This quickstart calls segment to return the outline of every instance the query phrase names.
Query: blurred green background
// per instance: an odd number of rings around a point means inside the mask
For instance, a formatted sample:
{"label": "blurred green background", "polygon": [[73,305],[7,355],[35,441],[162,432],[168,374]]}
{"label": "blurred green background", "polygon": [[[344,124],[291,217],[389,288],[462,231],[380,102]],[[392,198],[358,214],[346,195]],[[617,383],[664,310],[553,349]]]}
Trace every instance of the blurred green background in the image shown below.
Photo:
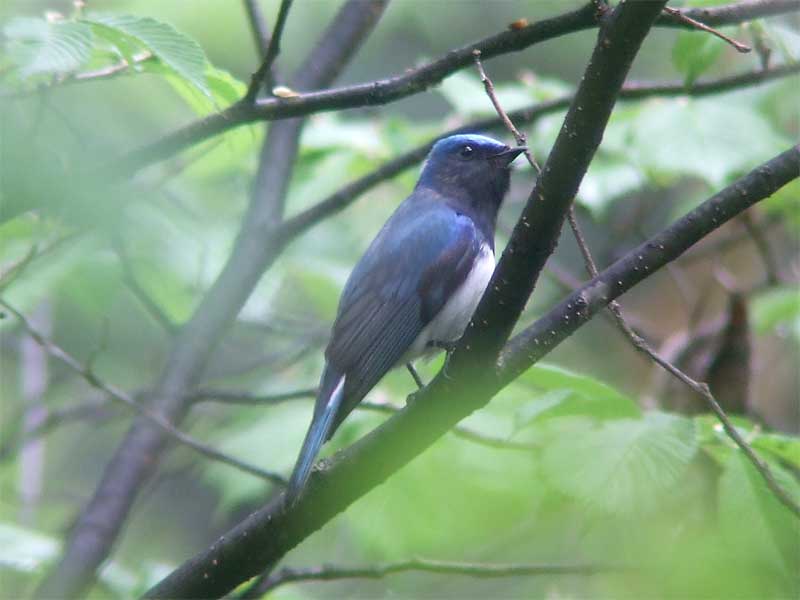
{"label": "blurred green background", "polygon": [[[380,579],[289,585],[272,592],[272,597],[776,597],[798,597],[799,526],[699,403],[635,352],[608,320],[598,317],[461,425],[488,438],[525,443],[528,449],[496,449],[450,434],[287,556],[285,566],[378,564],[415,557],[483,563],[594,563],[631,565],[631,570],[593,575],[480,579],[409,572]],[[229,0],[89,2],[81,16],[69,2],[12,0],[0,6],[4,44],[0,65],[0,296],[28,317],[36,328],[107,381],[136,395],[146,390],[163,367],[171,335],[141,300],[146,295],[176,327],[189,318],[230,252],[246,204],[265,127],[256,124],[231,131],[139,172],[131,181],[109,187],[97,166],[227,104],[241,94],[258,60],[243,4]],[[738,219],[621,299],[626,317],[650,342],[711,387],[784,486],[800,500],[800,456],[798,392],[800,186],[795,182],[752,211],[750,222]],[[577,199],[578,214],[599,265],[605,266],[697,203],[798,140],[798,76],[704,98],[656,98],[619,104]],[[74,515],[87,500],[132,418],[129,411],[108,400],[34,343],[11,314],[0,321],[2,408],[0,451],[0,597],[27,594],[53,559]],[[350,269],[387,216],[413,187],[418,167],[371,191],[291,244],[265,276],[215,353],[201,387],[267,394],[315,386],[338,296]],[[277,490],[261,480],[176,446],[142,494],[93,596],[133,598],[264,502]],[[295,214],[384,162],[450,128],[494,113],[474,70],[465,69],[429,91],[386,106],[310,116],[288,196],[288,214]],[[578,1],[394,1],[337,85],[382,78],[495,32],[522,16],[532,22],[582,5]],[[310,399],[258,407],[198,402],[181,429],[251,464],[288,474],[310,418]],[[507,110],[570,94],[580,77],[597,35],[587,30],[485,62]],[[759,53],[741,54],[706,33],[653,30],[635,63],[630,79],[690,82],[759,70]],[[71,76],[107,67],[149,46],[135,35],[101,38],[96,29],[121,14],[171,25],[175,49],[110,78],[80,81]],[[288,19],[278,64],[281,74],[291,73],[338,9],[339,1],[298,0]],[[800,61],[798,18],[795,14],[723,29],[738,40],[770,48],[770,66]],[[527,324],[565,294],[565,284],[586,278],[574,240],[565,234],[522,320]],[[532,169],[519,166],[499,222],[498,247],[502,246],[533,184]],[[538,159],[543,162],[564,116],[557,112],[523,128]],[[390,373],[367,400],[400,406],[414,385],[405,370]],[[326,451],[347,445],[387,417],[377,411],[355,411]],[[74,36],[52,54],[40,48],[64,31]],[[768,245],[773,278],[749,230]],[[278,2],[260,3],[271,26]],[[438,359],[419,367],[429,379],[442,363]]]}

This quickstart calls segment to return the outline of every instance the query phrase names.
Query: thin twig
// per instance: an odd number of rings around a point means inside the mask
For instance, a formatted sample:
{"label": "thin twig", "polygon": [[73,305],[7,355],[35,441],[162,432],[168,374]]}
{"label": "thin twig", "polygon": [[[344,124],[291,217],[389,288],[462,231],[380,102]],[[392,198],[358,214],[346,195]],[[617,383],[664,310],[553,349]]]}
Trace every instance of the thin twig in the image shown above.
{"label": "thin twig", "polygon": [[61,246],[66,242],[74,238],[79,234],[74,232],[65,235],[40,248],[39,243],[34,243],[29,249],[23,257],[5,269],[0,275],[0,293],[4,290],[23,274],[30,264],[39,258],[51,252]]}
{"label": "thin twig", "polygon": [[747,53],[751,51],[751,47],[735,40],[713,28],[682,13],[680,10],[664,6],[663,11],[692,27],[709,33],[721,39],[732,46],[740,53]]}
{"label": "thin twig", "polygon": [[[619,327],[631,341],[635,348],[649,357],[697,393],[703,397],[722,424],[726,432],[746,455],[760,473],[775,496],[796,515],[800,518],[800,507],[775,479],[768,465],[758,457],[752,449],[736,430],[705,384],[698,383],[662,357],[648,345],[646,341],[629,326],[622,315],[620,305],[615,299],[608,303],[607,307],[615,319]],[[597,277],[598,271],[575,215],[574,205],[570,205],[566,216],[584,260],[587,271],[592,278]],[[485,85],[488,94],[502,122],[510,124],[509,131],[516,137],[520,134],[508,117],[496,97],[492,92],[492,85]],[[475,59],[485,84],[488,80],[480,64],[479,55]]]}
{"label": "thin twig", "polygon": [[766,275],[768,285],[778,285],[781,281],[780,272],[777,261],[771,248],[760,227],[748,212],[744,212],[742,216],[741,220],[748,234],[752,240],[761,259],[764,264]]}
{"label": "thin twig", "polygon": [[152,60],[156,57],[148,51],[146,51],[133,56],[133,60],[130,63],[124,60],[114,64],[103,67],[90,71],[81,72],[65,76],[52,79],[50,82],[41,84],[35,88],[6,94],[0,94],[0,98],[9,99],[23,99],[39,93],[45,89],[49,89],[89,81],[94,81],[106,79],[111,79],[129,72],[132,66],[137,66]]}
{"label": "thin twig", "polygon": [[92,371],[67,352],[36,330],[26,317],[1,297],[0,306],[4,307],[18,319],[28,334],[52,356],[60,361],[80,376],[91,386],[105,393],[110,397],[127,405],[165,432],[171,438],[192,449],[209,459],[220,462],[279,485],[285,485],[285,478],[277,474],[246,463],[213,448],[197,440],[176,428],[162,416],[143,405],[123,391],[103,381]]}
{"label": "thin twig", "polygon": [[525,147],[524,153],[530,165],[535,169],[537,173],[541,173],[541,168],[533,157],[527,145],[527,141],[526,137],[520,130],[516,128],[512,121],[502,107],[496,95],[493,82],[487,75],[480,59],[481,51],[477,49],[473,51],[474,60],[487,95],[494,107],[503,124],[515,138],[517,145]]}
{"label": "thin twig", "polygon": [[411,362],[405,364],[408,371],[415,383],[418,389],[423,389],[425,386],[425,384],[421,377]]}
{"label": "thin twig", "polygon": [[0,448],[0,461],[7,460],[28,443],[45,435],[57,428],[68,423],[89,419],[103,419],[110,415],[113,406],[106,396],[98,399],[88,400],[84,402],[57,408],[48,408],[45,418],[33,427],[27,429],[18,436],[8,436]]}
{"label": "thin twig", "polygon": [[264,58],[256,72],[252,75],[250,84],[242,101],[248,104],[253,104],[260,89],[265,85],[271,89],[273,83],[272,66],[280,51],[280,43],[289,10],[292,4],[293,0],[281,0],[281,2],[276,20]]}
{"label": "thin twig", "polygon": [[114,250],[119,260],[122,272],[123,281],[135,298],[140,302],[152,319],[162,327],[167,334],[171,336],[177,333],[178,327],[166,314],[140,283],[135,273],[121,237],[115,237],[113,242]]}
{"label": "thin twig", "polygon": [[248,20],[250,24],[256,46],[258,50],[258,56],[262,59],[266,56],[270,38],[269,31],[258,0],[243,0],[245,11],[247,12]]}
{"label": "thin twig", "polygon": [[583,564],[562,565],[554,564],[488,564],[455,562],[415,558],[409,560],[385,564],[360,567],[345,567],[329,565],[311,568],[284,568],[273,575],[257,582],[257,584],[243,592],[240,598],[258,598],[280,586],[291,583],[328,581],[344,579],[381,579],[393,574],[412,571],[482,578],[553,575],[592,575],[608,572],[629,570],[633,567],[622,565]]}
{"label": "thin twig", "polygon": [[[317,388],[307,388],[283,393],[266,395],[251,395],[244,392],[214,389],[200,389],[192,394],[192,400],[197,401],[212,401],[224,403],[255,406],[264,405],[274,405],[293,400],[316,398]],[[492,437],[462,426],[456,426],[452,431],[453,435],[467,441],[495,449],[504,450],[531,451],[541,449],[538,445],[532,443],[520,442]],[[398,413],[402,407],[387,403],[379,402],[361,401],[355,409],[390,414]]]}

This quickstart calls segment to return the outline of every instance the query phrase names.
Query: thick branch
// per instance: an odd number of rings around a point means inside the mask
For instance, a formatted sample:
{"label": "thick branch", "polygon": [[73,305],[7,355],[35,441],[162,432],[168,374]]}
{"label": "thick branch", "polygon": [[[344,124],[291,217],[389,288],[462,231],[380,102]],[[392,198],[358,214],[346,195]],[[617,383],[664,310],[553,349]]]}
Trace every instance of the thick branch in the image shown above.
{"label": "thick branch", "polygon": [[[258,573],[267,565],[273,563],[357,499],[406,464],[473,410],[487,403],[498,390],[549,352],[614,299],[684,252],[703,237],[757,202],[764,199],[800,175],[800,147],[794,147],[751,172],[615,263],[590,282],[569,296],[540,319],[509,342],[501,356],[498,378],[470,377],[468,371],[454,373],[454,378],[438,377],[403,410],[357,443],[335,455],[324,468],[312,475],[307,492],[290,508],[280,499],[253,514],[204,551],[185,563],[145,595],[152,598],[193,598],[218,596]],[[486,297],[497,298],[491,291]]]}
{"label": "thick branch", "polygon": [[[523,28],[506,31],[450,52],[436,60],[387,79],[300,95],[292,98],[263,100],[255,106],[242,102],[185,126],[153,143],[124,155],[102,171],[121,177],[128,176],[144,167],[162,160],[192,145],[236,127],[260,120],[275,120],[303,116],[319,112],[386,104],[426,90],[439,83],[447,76],[472,64],[472,51],[479,50],[484,59],[521,50],[541,42],[596,26],[596,3],[591,2],[575,12],[533,23]],[[707,21],[692,11],[682,11],[687,15],[711,25],[734,24],[760,17],[790,12],[798,9],[798,0],[757,0],[702,10],[714,16]],[[686,27],[685,23],[665,14],[659,22],[661,25]]]}

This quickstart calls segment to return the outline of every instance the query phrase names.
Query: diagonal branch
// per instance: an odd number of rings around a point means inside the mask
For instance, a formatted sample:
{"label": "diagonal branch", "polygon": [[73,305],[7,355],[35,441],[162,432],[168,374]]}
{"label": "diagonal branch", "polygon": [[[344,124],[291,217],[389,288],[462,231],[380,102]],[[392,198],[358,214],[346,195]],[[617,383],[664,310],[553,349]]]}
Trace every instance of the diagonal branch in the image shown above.
{"label": "diagonal branch", "polygon": [[39,332],[24,315],[6,301],[0,298],[0,306],[4,307],[18,319],[28,334],[49,354],[60,361],[85,380],[89,385],[102,392],[107,396],[126,405],[161,430],[172,439],[192,449],[208,459],[226,464],[272,483],[285,485],[286,481],[282,476],[262,469],[239,460],[196,440],[191,436],[177,429],[161,415],[153,411],[123,391],[99,378],[90,367],[82,364],[74,357]]}
{"label": "diagonal branch", "polygon": [[[458,372],[454,378],[438,377],[400,413],[348,448],[338,453],[311,478],[307,492],[290,508],[280,499],[257,511],[223,536],[209,548],[183,564],[146,594],[149,598],[189,598],[218,596],[262,571],[356,500],[415,457],[471,411],[487,403],[497,391],[543,357],[605,307],[608,302],[620,296],[737,215],[800,176],[800,146],[796,146],[769,161],[712,197],[664,230],[629,253],[566,298],[545,315],[508,342],[501,355],[497,378],[486,377],[485,366],[480,375],[471,377],[469,371]],[[497,298],[491,291],[486,297]]]}
{"label": "diagonal branch", "polygon": [[270,40],[270,34],[260,5],[258,0],[243,0],[244,7],[258,53],[259,58],[266,56]]}
{"label": "diagonal branch", "polygon": [[691,27],[711,34],[723,40],[741,53],[749,53],[753,48],[739,42],[699,21],[688,16],[678,9],[674,9],[666,6],[663,10],[668,14],[683,22]]}
{"label": "diagonal branch", "polygon": [[[259,396],[235,391],[207,389],[197,391],[193,396],[196,401],[207,400],[225,403],[253,406],[264,405],[273,405],[297,399],[312,399],[316,397],[317,391],[316,387],[283,393]],[[494,449],[505,450],[531,451],[541,448],[535,444],[515,441],[489,436],[465,427],[457,426],[452,431],[453,435],[462,439]],[[356,410],[363,410],[388,414],[394,414],[402,410],[402,408],[388,403],[363,401],[357,405]]]}
{"label": "diagonal branch", "polygon": [[293,1],[294,0],[282,0],[280,6],[273,31],[269,39],[269,42],[263,60],[256,72],[252,75],[250,84],[242,100],[243,103],[252,104],[256,99],[257,94],[262,87],[272,88],[274,77],[272,70],[273,65],[280,51],[280,43],[288,13]]}
{"label": "diagonal branch", "polygon": [[558,575],[578,575],[591,576],[599,573],[629,570],[628,566],[618,565],[582,564],[496,564],[466,563],[415,558],[408,560],[380,565],[360,567],[325,566],[313,568],[284,568],[273,575],[257,582],[242,593],[241,598],[259,598],[280,586],[292,583],[299,583],[340,580],[345,579],[381,579],[391,575],[410,571],[472,577],[482,579],[527,576]]}

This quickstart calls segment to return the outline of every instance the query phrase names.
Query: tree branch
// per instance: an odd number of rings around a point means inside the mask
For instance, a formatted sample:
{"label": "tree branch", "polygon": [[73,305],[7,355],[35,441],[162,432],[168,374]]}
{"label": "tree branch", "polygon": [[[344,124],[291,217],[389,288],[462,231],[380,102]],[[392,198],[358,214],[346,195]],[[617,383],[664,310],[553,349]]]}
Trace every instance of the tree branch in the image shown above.
{"label": "tree branch", "polygon": [[[280,498],[254,513],[223,536],[209,548],[185,563],[146,593],[148,598],[193,598],[218,596],[258,573],[268,564],[272,564],[354,501],[406,464],[470,412],[487,403],[497,391],[540,359],[616,298],[683,253],[709,233],[800,175],[800,147],[796,146],[767,162],[711,198],[660,233],[629,253],[565,299],[540,319],[509,341],[501,355],[497,378],[487,377],[485,367],[479,376],[469,377],[469,372],[460,372],[453,378],[439,376],[397,415],[351,446],[339,452],[312,476],[306,493],[290,508]],[[486,297],[497,298],[491,291]]]}
{"label": "tree branch", "polygon": [[[682,17],[701,22],[708,26],[732,25],[756,19],[779,15],[800,10],[800,0],[746,0],[744,1],[715,7],[682,9],[680,12]],[[662,14],[656,22],[656,26],[677,27],[687,29],[692,29],[696,27],[680,17],[668,14]]]}
{"label": "tree branch", "polygon": [[[99,171],[118,177],[126,177],[149,165],[160,161],[188,147],[233,128],[260,120],[275,120],[303,116],[319,112],[385,104],[425,91],[453,73],[472,64],[472,51],[479,50],[484,59],[521,50],[540,42],[597,26],[596,3],[588,2],[583,8],[554,18],[538,21],[520,29],[502,32],[485,39],[449,52],[438,59],[390,78],[300,95],[291,98],[262,100],[255,105],[239,102],[219,112],[191,123],[150,144],[124,155]],[[686,15],[710,25],[735,24],[761,17],[799,10],[798,0],[753,0],[709,9],[699,9],[707,19],[691,11],[682,11]],[[686,23],[664,14],[657,24],[673,27],[686,27]]]}
{"label": "tree branch", "polygon": [[735,40],[728,36],[688,16],[678,9],[674,9],[666,6],[663,10],[668,14],[683,22],[688,26],[711,34],[721,39],[730,45],[740,53],[746,53],[751,52],[752,48]]}
{"label": "tree branch", "polygon": [[627,570],[631,567],[610,565],[588,564],[560,565],[556,564],[487,564],[455,562],[415,558],[409,560],[372,566],[356,567],[325,566],[313,568],[284,568],[273,575],[259,581],[241,594],[240,598],[259,598],[280,586],[292,583],[302,583],[348,579],[381,579],[394,574],[406,572],[420,572],[464,576],[483,579],[508,577],[554,575],[584,575],[589,576],[601,573]]}
{"label": "tree branch", "polygon": [[270,34],[260,5],[258,0],[243,0],[244,7],[247,14],[248,20],[257,50],[257,55],[263,59],[267,54],[267,50],[270,40]]}
{"label": "tree branch", "polygon": [[262,62],[257,71],[252,75],[250,84],[241,102],[252,104],[255,100],[260,89],[265,86],[271,89],[274,82],[274,76],[272,72],[273,65],[280,51],[280,43],[288,13],[293,1],[294,0],[281,0],[280,6],[273,31],[271,36]]}
{"label": "tree branch", "polygon": [[[193,396],[195,400],[207,400],[225,403],[254,406],[263,405],[273,405],[297,399],[316,398],[317,388],[309,388],[280,394],[262,395],[252,395],[242,392],[210,389],[197,391]],[[495,449],[504,450],[530,451],[540,449],[539,445],[523,442],[519,442],[488,436],[476,431],[457,425],[452,431],[453,435],[467,441]],[[356,406],[356,410],[363,410],[388,414],[393,414],[401,411],[402,407],[386,403],[363,401]]]}
{"label": "tree branch", "polygon": [[211,460],[223,463],[276,484],[285,485],[286,481],[282,476],[248,464],[196,440],[189,435],[177,429],[161,415],[153,411],[123,391],[99,378],[90,367],[82,364],[75,358],[39,332],[24,315],[0,297],[0,306],[4,307],[18,319],[28,334],[49,354],[60,361],[80,376],[91,386],[113,399],[125,404],[148,421],[163,431],[165,435],[197,452]]}

